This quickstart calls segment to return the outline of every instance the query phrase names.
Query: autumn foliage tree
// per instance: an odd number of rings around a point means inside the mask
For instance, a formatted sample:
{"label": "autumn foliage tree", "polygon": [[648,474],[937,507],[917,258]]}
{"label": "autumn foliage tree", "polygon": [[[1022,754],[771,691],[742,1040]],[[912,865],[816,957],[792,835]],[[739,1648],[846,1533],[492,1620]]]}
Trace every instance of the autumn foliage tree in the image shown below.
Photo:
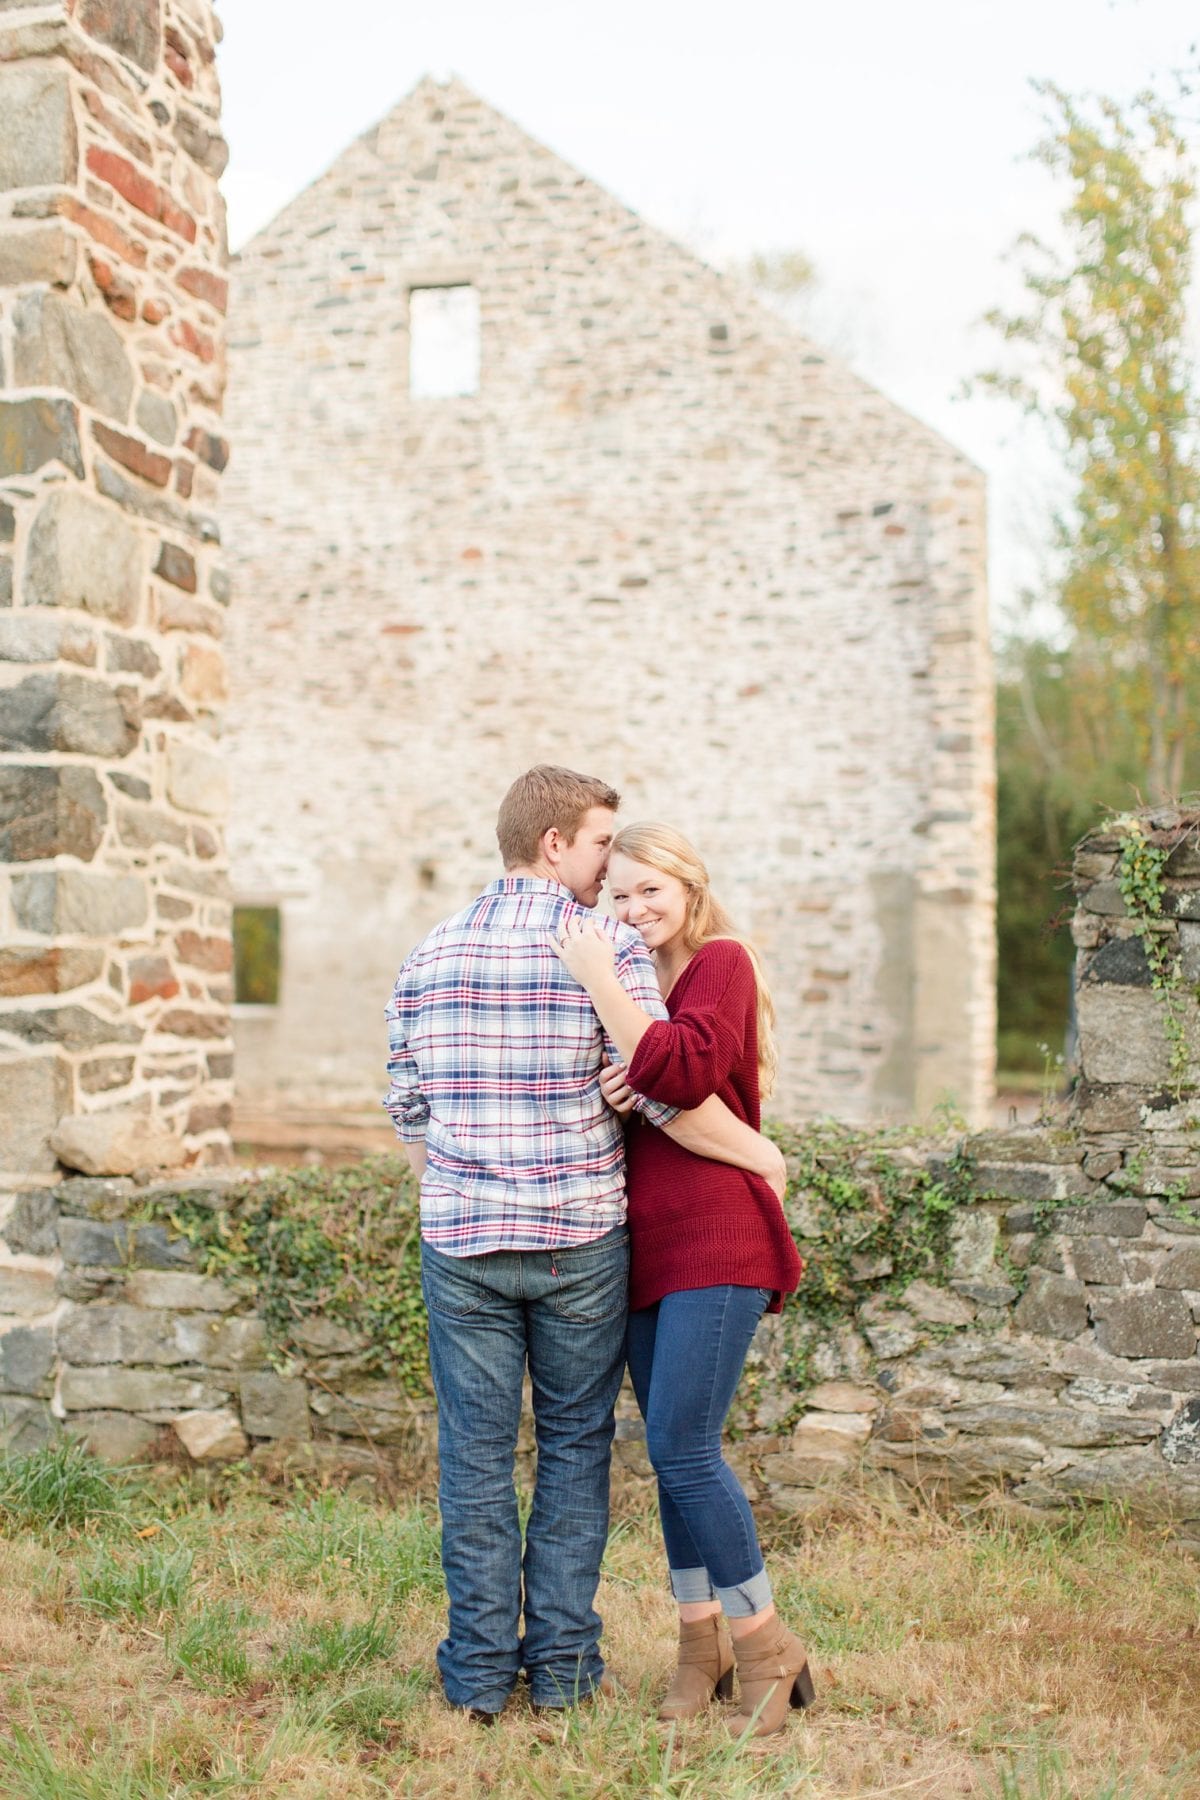
{"label": "autumn foliage tree", "polygon": [[1074,504],[1059,524],[1063,574],[1058,597],[1073,637],[1068,662],[1072,696],[1060,752],[1071,762],[1070,733],[1084,743],[1115,713],[1132,730],[1135,760],[1128,779],[1148,799],[1177,795],[1196,774],[1195,748],[1189,769],[1189,735],[1196,710],[1200,640],[1200,435],[1195,370],[1188,342],[1188,289],[1191,276],[1194,179],[1185,140],[1165,105],[1146,94],[1127,109],[1101,99],[1090,116],[1062,90],[1046,85],[1041,90],[1052,109],[1052,128],[1035,155],[1068,185],[1061,245],[1052,248],[1029,236],[1020,240],[1027,305],[1020,313],[990,315],[1006,341],[1024,354],[1018,371],[990,372],[983,381],[1049,422],[1061,436],[1075,483]]}

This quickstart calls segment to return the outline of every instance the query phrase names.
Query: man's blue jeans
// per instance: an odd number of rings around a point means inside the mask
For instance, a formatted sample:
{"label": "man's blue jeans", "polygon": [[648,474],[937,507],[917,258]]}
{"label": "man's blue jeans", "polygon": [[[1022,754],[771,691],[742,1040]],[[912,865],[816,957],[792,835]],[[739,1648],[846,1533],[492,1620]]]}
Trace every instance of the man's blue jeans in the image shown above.
{"label": "man's blue jeans", "polygon": [[[629,1248],[624,1226],[589,1244],[553,1252],[507,1251],[454,1259],[422,1244],[422,1286],[428,1312],[431,1366],[438,1405],[442,1558],[449,1598],[449,1630],[437,1653],[446,1698],[455,1705],[499,1712],[524,1667],[534,1704],[562,1707],[594,1691],[604,1670],[599,1648],[601,1621],[593,1607],[607,1535],[613,1410],[623,1372]],[[538,1458],[533,1504],[522,1546],[513,1474],[525,1368],[529,1367]]]}

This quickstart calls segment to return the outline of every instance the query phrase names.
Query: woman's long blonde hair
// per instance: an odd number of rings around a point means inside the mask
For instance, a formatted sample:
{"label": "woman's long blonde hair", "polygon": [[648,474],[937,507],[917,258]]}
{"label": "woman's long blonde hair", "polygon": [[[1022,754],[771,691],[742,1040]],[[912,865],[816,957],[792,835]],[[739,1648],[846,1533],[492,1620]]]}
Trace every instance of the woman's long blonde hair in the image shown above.
{"label": "woman's long blonde hair", "polygon": [[774,1039],[775,1009],[757,951],[736,929],[726,911],[712,895],[707,869],[690,842],[674,828],[649,821],[621,828],[612,842],[611,854],[617,853],[681,880],[687,891],[683,943],[691,954],[704,944],[717,939],[736,941],[746,949],[754,970],[757,998],[757,1037],[760,1095],[764,1099],[771,1093],[778,1070],[778,1055]]}

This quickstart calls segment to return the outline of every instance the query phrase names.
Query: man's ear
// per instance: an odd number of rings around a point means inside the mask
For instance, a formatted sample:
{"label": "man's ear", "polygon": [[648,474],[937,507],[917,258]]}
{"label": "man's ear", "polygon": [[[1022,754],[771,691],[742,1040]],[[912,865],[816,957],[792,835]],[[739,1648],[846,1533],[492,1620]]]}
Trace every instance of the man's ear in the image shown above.
{"label": "man's ear", "polygon": [[551,826],[542,836],[540,841],[541,853],[545,861],[556,868],[560,863],[563,850],[567,846],[563,835],[557,826]]}

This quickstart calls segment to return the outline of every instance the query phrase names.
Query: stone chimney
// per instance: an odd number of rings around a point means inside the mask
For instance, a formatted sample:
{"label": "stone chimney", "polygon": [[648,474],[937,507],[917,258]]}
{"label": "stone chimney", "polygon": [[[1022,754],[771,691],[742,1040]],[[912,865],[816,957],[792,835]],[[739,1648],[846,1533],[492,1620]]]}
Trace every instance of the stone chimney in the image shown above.
{"label": "stone chimney", "polygon": [[227,248],[218,179],[226,161],[214,48],[221,31],[206,0],[8,0],[0,14],[0,557],[0,1172],[53,1178],[59,1163],[96,1174],[227,1158],[232,1074],[230,917],[225,852],[226,777],[216,739],[226,682],[221,640],[229,596],[215,508],[228,448],[221,435]]}

